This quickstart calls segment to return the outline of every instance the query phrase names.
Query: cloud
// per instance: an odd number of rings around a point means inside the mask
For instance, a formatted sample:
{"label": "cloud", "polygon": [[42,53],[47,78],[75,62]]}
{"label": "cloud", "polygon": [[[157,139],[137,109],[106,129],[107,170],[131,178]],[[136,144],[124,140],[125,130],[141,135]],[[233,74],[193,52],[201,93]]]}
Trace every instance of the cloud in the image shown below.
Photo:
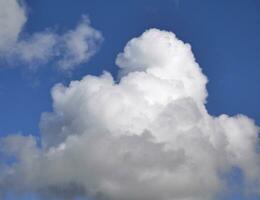
{"label": "cloud", "polygon": [[81,63],[85,63],[89,58],[95,54],[99,46],[103,39],[101,33],[96,30],[89,25],[90,23],[89,19],[85,16],[83,16],[82,22],[78,24],[77,28],[74,30],[68,31],[67,33],[63,35],[62,40],[63,40],[61,44],[61,58],[58,62],[58,65],[64,70],[70,69],[71,68],[76,65],[78,65]]}
{"label": "cloud", "polygon": [[0,10],[1,8],[0,27],[1,27],[0,36],[1,40],[0,41],[0,50],[3,51],[7,48],[9,47],[9,45],[16,42],[21,31],[24,25],[27,20],[25,7],[20,3],[15,0],[6,1],[4,0],[0,0]]}
{"label": "cloud", "polygon": [[196,62],[189,44],[182,43],[173,33],[150,28],[139,37],[133,39],[128,42],[123,52],[118,55],[116,62],[120,69],[121,78],[119,82],[115,82],[112,76],[107,72],[100,76],[87,75],[81,81],[72,81],[68,87],[58,83],[52,88],[53,112],[43,113],[40,124],[42,141],[40,148],[34,138],[19,135],[2,138],[2,155],[15,157],[15,162],[11,164],[6,164],[2,161],[1,182],[3,195],[9,188],[14,192],[34,192],[46,199],[72,199],[79,196],[100,200],[106,199],[121,200],[159,200],[214,200],[218,194],[227,192],[231,187],[224,175],[230,173],[234,167],[242,171],[243,177],[242,189],[247,193],[259,191],[260,185],[260,158],[257,149],[259,127],[255,125],[253,120],[243,115],[231,116],[223,115],[216,117],[210,115],[207,111],[205,105],[207,94],[206,85],[207,79]]}
{"label": "cloud", "polygon": [[23,29],[28,19],[25,5],[21,1],[15,0],[11,0],[7,2],[4,0],[0,0],[0,42],[0,59],[7,61],[8,64],[15,65],[21,62],[27,64],[32,67],[45,64],[51,61],[57,63],[56,66],[61,70],[72,70],[77,66],[88,61],[90,57],[95,54],[103,40],[102,34],[98,31],[91,27],[89,19],[84,15],[74,30],[70,30],[60,35],[51,30],[47,30],[29,35],[23,34]]}

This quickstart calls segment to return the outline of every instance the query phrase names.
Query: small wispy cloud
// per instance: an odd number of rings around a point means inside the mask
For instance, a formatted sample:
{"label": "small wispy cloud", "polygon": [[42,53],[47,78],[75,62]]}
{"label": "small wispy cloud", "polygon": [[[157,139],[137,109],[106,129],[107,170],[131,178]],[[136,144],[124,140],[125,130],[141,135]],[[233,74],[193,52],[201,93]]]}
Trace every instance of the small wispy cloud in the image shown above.
{"label": "small wispy cloud", "polygon": [[70,71],[80,64],[85,63],[95,54],[103,40],[102,34],[90,26],[90,20],[84,15],[81,20],[75,28],[74,30],[70,30],[60,35],[50,29],[30,35],[22,36],[21,34],[28,19],[25,5],[17,0],[9,0],[11,1],[0,0],[0,59],[6,61],[7,64],[13,65],[17,65],[17,63],[26,63],[30,68],[35,68],[39,65],[45,64],[51,61],[55,63],[60,70]]}

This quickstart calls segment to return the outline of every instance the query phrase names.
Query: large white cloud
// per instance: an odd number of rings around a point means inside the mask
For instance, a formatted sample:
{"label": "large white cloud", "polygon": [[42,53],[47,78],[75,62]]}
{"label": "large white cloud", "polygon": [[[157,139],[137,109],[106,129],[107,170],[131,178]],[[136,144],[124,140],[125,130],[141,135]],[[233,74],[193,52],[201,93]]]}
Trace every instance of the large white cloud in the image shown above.
{"label": "large white cloud", "polygon": [[215,117],[209,115],[205,107],[205,102],[207,95],[206,87],[207,79],[194,59],[190,46],[177,39],[173,33],[152,29],[145,32],[142,36],[132,39],[126,46],[123,53],[119,54],[116,61],[120,68],[121,79],[117,84],[111,75],[106,72],[101,76],[87,76],[79,81],[72,81],[68,87],[58,83],[52,90],[53,106],[53,112],[43,114],[40,123],[42,138],[42,148],[37,147],[34,137],[10,136],[2,140],[2,149],[4,157],[15,156],[16,161],[8,166],[2,163],[1,181],[3,195],[8,189],[18,192],[35,192],[47,199],[71,199],[80,195],[95,199],[132,200],[214,200],[217,194],[227,192],[229,188],[225,175],[231,172],[234,167],[241,170],[244,182],[241,187],[247,192],[257,192],[260,188],[260,158],[257,148],[259,126],[255,125],[253,120],[243,115],[239,115],[231,117],[226,115]]}
{"label": "large white cloud", "polygon": [[0,59],[7,61],[7,64],[16,64],[22,62],[32,67],[34,67],[40,64],[44,64],[49,61],[53,61],[57,62],[57,66],[62,70],[72,70],[78,65],[87,62],[90,57],[94,55],[103,39],[101,33],[90,26],[90,22],[85,15],[74,30],[70,30],[60,35],[50,30],[39,32],[32,35],[27,35],[22,31],[27,21],[27,15],[26,8],[23,2],[18,0],[0,0]]}

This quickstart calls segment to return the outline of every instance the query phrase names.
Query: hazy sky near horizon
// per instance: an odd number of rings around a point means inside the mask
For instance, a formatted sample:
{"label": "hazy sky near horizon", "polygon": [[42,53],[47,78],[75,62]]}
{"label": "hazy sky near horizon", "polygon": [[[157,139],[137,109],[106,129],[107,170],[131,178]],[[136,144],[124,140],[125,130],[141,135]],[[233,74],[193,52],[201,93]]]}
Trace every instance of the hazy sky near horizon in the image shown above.
{"label": "hazy sky near horizon", "polygon": [[[153,189],[161,200],[172,198],[178,200],[216,199],[235,200],[255,200],[259,198],[254,190],[259,191],[260,177],[250,180],[260,169],[260,163],[258,139],[260,120],[260,57],[260,2],[256,0],[207,1],[203,0],[190,1],[186,0],[107,0],[46,0],[42,1],[26,0],[0,0],[0,136],[10,138],[1,145],[7,151],[0,154],[2,171],[0,187],[27,179],[26,185],[13,191],[7,186],[1,187],[5,200],[20,199],[37,199],[39,195],[46,199],[59,198],[76,198],[80,196],[88,196],[95,199],[146,199],[154,196],[150,194],[131,195],[139,190],[132,186],[136,184],[135,176],[147,178],[146,170],[160,181],[161,185],[144,183],[143,191]],[[80,169],[79,172],[85,173],[84,168],[107,165],[94,159],[92,155],[99,151],[90,144],[102,145],[106,137],[106,147],[116,158],[102,151],[99,155],[101,159],[119,160],[125,145],[132,156],[129,162],[112,164],[100,170],[105,182],[99,175],[93,176],[94,171],[87,170],[84,181],[72,172],[75,166],[71,166],[73,154]],[[56,174],[55,167],[66,165],[70,166],[56,177],[56,181],[51,179],[35,182],[43,177],[37,176],[46,165],[51,167],[42,172],[48,177],[52,177],[52,173]],[[209,164],[197,172],[202,177],[197,177],[191,169],[192,162],[196,168],[202,160]],[[192,180],[201,180],[201,186],[208,186],[207,191],[201,192],[201,188],[187,184]],[[110,169],[128,169],[129,171],[109,176]],[[117,180],[126,177],[128,189],[117,189],[123,182]],[[231,185],[224,197],[218,194],[226,185]],[[10,178],[5,174],[16,164],[14,175]],[[182,179],[182,185],[173,185],[172,179]],[[203,154],[203,149],[209,154],[196,157],[192,151]],[[27,196],[18,198],[15,193],[20,190]],[[25,157],[35,157],[40,160],[26,161]],[[55,163],[46,161],[46,157],[59,160]],[[169,180],[164,179],[162,171],[169,174]],[[145,131],[155,139],[151,142]],[[193,134],[202,136],[194,140]],[[41,167],[29,163],[42,163]],[[210,157],[219,159],[216,164]],[[187,187],[193,188],[189,191],[183,192]],[[55,195],[46,196],[46,191]],[[141,146],[138,153],[133,150]],[[156,166],[156,172],[149,166]],[[27,174],[32,170],[37,174]],[[94,92],[96,87],[101,87],[98,91]],[[187,171],[177,172],[179,168]],[[148,155],[147,161],[142,155]],[[86,151],[94,153],[85,155]],[[111,148],[118,145],[118,149]],[[208,180],[205,176],[213,178]]]}

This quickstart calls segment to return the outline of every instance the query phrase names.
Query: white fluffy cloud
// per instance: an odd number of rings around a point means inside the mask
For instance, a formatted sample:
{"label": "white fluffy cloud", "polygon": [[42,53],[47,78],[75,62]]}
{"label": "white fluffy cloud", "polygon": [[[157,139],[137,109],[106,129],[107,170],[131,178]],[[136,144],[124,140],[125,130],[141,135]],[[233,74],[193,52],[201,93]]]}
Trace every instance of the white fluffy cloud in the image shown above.
{"label": "white fluffy cloud", "polygon": [[52,90],[53,106],[53,112],[43,114],[40,123],[42,138],[42,148],[37,147],[34,137],[10,136],[2,140],[2,154],[6,157],[14,156],[17,160],[12,164],[6,165],[2,162],[1,182],[3,195],[8,189],[18,192],[35,192],[47,199],[66,199],[70,200],[77,196],[83,196],[99,200],[107,199],[124,200],[214,200],[217,194],[227,192],[229,188],[225,175],[231,172],[234,167],[240,169],[243,175],[243,189],[247,192],[257,192],[260,188],[260,157],[257,148],[259,126],[255,125],[253,120],[243,115],[239,115],[231,117],[226,115],[215,117],[209,115],[205,107],[205,102],[207,95],[206,87],[207,79],[196,62],[192,53],[190,45],[182,42],[172,33],[155,29],[150,29],[137,38],[132,39],[126,46],[123,53],[119,54],[116,61],[121,70],[121,79],[117,84],[111,75],[106,72],[101,76],[87,76],[79,81],[72,81],[68,87],[58,83]]}
{"label": "white fluffy cloud", "polygon": [[72,70],[78,65],[87,62],[90,57],[94,55],[103,39],[101,33],[90,26],[90,22],[85,15],[74,30],[70,30],[64,34],[60,35],[52,31],[48,30],[41,32],[35,33],[29,36],[23,36],[26,34],[22,34],[24,25],[26,24],[27,18],[26,9],[22,1],[16,0],[0,0],[0,58],[7,61],[8,64],[13,64],[20,61],[33,66],[40,64],[44,64],[49,61],[53,61],[57,62],[57,66],[62,70]]}

